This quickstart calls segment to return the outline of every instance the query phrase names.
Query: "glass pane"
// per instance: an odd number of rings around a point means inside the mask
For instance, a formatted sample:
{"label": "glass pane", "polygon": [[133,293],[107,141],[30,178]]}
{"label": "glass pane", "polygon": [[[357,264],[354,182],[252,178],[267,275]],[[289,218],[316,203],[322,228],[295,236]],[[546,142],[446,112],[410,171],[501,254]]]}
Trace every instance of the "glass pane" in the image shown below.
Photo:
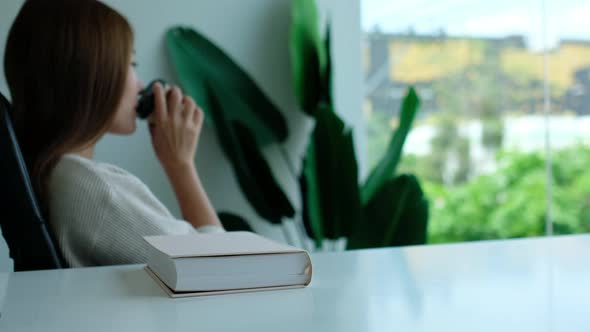
{"label": "glass pane", "polygon": [[[418,118],[406,144],[400,170],[417,174],[431,202],[431,215],[429,229],[429,242],[434,243],[534,236],[544,235],[547,210],[545,151],[544,84],[544,52],[546,43],[542,17],[542,3],[538,1],[500,1],[425,0],[405,3],[382,0],[363,0],[363,26],[365,33],[366,98],[364,115],[367,122],[368,160],[372,166],[379,160],[397,123],[400,102],[407,87],[415,84],[422,101]],[[557,200],[553,209],[557,232],[565,232],[563,224],[574,223],[561,214],[570,206]]]}
{"label": "glass pane", "polygon": [[547,45],[549,50],[548,65],[548,80],[550,84],[550,103],[551,107],[550,126],[550,135],[553,152],[552,158],[553,182],[553,198],[552,213],[555,234],[581,233],[590,231],[590,146],[590,66],[590,5],[589,1],[571,0],[556,1],[547,0]]}

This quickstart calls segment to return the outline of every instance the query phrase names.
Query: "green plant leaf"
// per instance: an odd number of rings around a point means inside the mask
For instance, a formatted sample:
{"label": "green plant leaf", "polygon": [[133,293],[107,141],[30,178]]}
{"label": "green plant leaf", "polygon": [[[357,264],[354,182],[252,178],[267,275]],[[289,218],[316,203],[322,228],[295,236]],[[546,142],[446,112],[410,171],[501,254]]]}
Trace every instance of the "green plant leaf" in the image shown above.
{"label": "green plant leaf", "polygon": [[348,240],[347,249],[354,249],[409,245],[422,244],[426,243],[428,214],[428,203],[416,178],[412,175],[401,175],[384,183],[363,208],[364,216],[364,222],[358,225]]}
{"label": "green plant leaf", "polygon": [[243,193],[254,209],[260,216],[275,224],[281,223],[283,217],[293,218],[294,214],[294,209],[287,197],[276,181],[269,166],[260,151],[253,134],[245,125],[237,121],[230,122],[226,117],[224,110],[217,102],[221,100],[228,100],[227,106],[239,108],[242,101],[238,99],[233,99],[222,90],[214,90],[205,83],[206,92],[213,96],[211,106],[213,120],[215,124],[217,136],[221,146],[231,163],[238,182]]}
{"label": "green plant leaf", "polygon": [[245,231],[254,232],[250,226],[246,220],[239,216],[235,214],[227,212],[219,212],[218,217],[226,231]]}
{"label": "green plant leaf", "polygon": [[326,28],[325,41],[324,39],[325,54],[326,58],[325,59],[326,63],[324,72],[324,76],[322,79],[322,90],[320,98],[326,102],[329,105],[333,107],[333,77],[331,51],[331,25],[328,21]]}
{"label": "green plant leaf", "polygon": [[[248,127],[254,134],[258,143],[262,145],[274,142],[284,142],[288,135],[288,131],[285,119],[279,110],[262,91],[251,77],[224,52],[205,37],[189,27],[173,27],[167,31],[166,37],[167,47],[172,63],[181,86],[187,94],[191,95],[204,110],[207,121],[211,123],[213,109],[212,105],[215,95],[206,92],[205,83],[214,91],[221,90],[232,94],[227,100],[214,100],[225,113],[229,121],[237,121]],[[231,103],[229,99],[237,99],[240,103]]]}
{"label": "green plant leaf", "polygon": [[309,227],[312,231],[317,245],[323,238],[334,239],[348,236],[362,217],[358,180],[358,170],[351,130],[345,126],[342,120],[328,107],[320,107],[316,113],[316,124],[308,148],[304,169],[305,189],[307,205],[308,211],[304,211],[309,221]]}
{"label": "green plant leaf", "polygon": [[400,112],[400,122],[396,131],[390,140],[386,153],[369,175],[362,189],[362,201],[365,205],[380,187],[387,181],[395,176],[396,169],[400,159],[406,138],[410,130],[420,103],[419,99],[413,87],[410,87],[407,94],[403,100]]}
{"label": "green plant leaf", "polygon": [[308,236],[314,240],[315,245],[317,248],[321,247],[324,236],[322,221],[322,214],[320,200],[320,195],[318,179],[317,180],[315,146],[314,144],[309,144],[306,157],[303,163],[303,170],[299,180],[302,205],[302,217],[304,226]]}
{"label": "green plant leaf", "polygon": [[324,76],[326,58],[325,49],[322,44],[319,29],[319,17],[316,5],[315,0],[293,0],[292,7],[292,19],[290,37],[290,53],[294,90],[300,106],[308,115],[313,116],[317,106],[321,98],[322,86],[322,80]]}

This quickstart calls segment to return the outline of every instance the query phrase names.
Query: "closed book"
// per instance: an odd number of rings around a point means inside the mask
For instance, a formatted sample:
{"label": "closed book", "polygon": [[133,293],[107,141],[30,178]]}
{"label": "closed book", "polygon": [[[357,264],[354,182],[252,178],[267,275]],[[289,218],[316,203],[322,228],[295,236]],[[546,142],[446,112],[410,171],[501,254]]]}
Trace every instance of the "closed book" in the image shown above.
{"label": "closed book", "polygon": [[148,236],[143,238],[150,244],[150,250],[147,270],[166,291],[171,296],[183,296],[206,295],[233,292],[300,287],[307,286],[311,280],[312,269],[311,260],[307,252],[295,247],[279,243],[250,232],[228,232],[224,233],[213,233],[182,235]]}

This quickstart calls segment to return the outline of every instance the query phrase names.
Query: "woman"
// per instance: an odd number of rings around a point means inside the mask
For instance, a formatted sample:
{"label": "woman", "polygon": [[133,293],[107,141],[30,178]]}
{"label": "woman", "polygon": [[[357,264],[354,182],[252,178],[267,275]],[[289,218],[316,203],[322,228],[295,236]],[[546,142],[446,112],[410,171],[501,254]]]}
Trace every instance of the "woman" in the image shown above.
{"label": "woman", "polygon": [[204,191],[193,163],[196,147],[204,115],[192,99],[175,87],[166,93],[160,84],[154,85],[155,110],[149,121],[152,144],[156,154],[171,183],[186,221],[175,219],[139,179],[118,167],[93,160],[94,146],[107,133],[127,135],[135,132],[137,97],[142,86],[134,70],[132,29],[125,18],[109,7],[95,0],[30,0],[25,2],[11,28],[6,45],[4,66],[14,108],[14,125],[34,186],[64,257],[71,267],[146,262],[146,244],[141,237],[147,235],[186,234],[198,231],[224,231]]}

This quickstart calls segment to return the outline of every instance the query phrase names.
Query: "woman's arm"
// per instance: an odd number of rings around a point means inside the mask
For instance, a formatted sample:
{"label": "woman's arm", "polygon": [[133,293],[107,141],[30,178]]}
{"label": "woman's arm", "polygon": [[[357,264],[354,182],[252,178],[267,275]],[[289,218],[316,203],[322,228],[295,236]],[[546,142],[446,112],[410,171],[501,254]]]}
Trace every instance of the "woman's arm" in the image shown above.
{"label": "woman's arm", "polygon": [[181,209],[184,219],[191,223],[197,229],[207,225],[222,226],[216,214],[210,203],[201,183],[195,167],[191,164],[181,165],[175,168],[169,168],[165,170],[171,183]]}
{"label": "woman's arm", "polygon": [[166,97],[163,87],[159,84],[154,84],[155,109],[153,114],[150,118],[150,131],[155,152],[169,179],[178,201],[184,218],[196,228],[200,228],[204,226],[222,226],[204,190],[194,165],[194,160],[198,139],[201,131],[203,120],[203,112],[196,105],[192,98],[188,96],[183,96],[179,88],[173,87]]}

